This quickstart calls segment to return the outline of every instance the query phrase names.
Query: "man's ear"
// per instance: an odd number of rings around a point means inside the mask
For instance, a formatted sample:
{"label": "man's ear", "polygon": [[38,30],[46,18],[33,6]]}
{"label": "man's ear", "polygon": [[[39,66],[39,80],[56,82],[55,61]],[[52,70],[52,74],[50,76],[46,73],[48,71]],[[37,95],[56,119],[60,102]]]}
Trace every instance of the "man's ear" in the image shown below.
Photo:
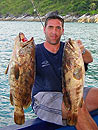
{"label": "man's ear", "polygon": [[62,35],[64,35],[64,30],[63,28]]}

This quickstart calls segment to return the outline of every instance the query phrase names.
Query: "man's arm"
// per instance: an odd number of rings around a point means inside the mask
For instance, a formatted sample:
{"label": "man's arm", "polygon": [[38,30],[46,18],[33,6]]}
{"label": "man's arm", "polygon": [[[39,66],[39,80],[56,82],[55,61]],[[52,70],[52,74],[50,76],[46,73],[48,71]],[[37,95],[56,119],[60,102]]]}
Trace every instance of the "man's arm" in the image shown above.
{"label": "man's arm", "polygon": [[83,108],[79,108],[78,121],[77,122],[76,129],[79,130],[98,130],[98,128],[95,122],[92,118],[87,109],[85,103],[84,103],[82,107]]}
{"label": "man's arm", "polygon": [[90,52],[89,50],[88,52],[88,50],[84,48],[85,52],[86,53],[82,54],[84,62],[86,63],[90,63],[93,62],[93,58]]}
{"label": "man's arm", "polygon": [[89,63],[93,62],[93,58],[90,52],[91,51],[89,51],[86,49],[85,48],[81,41],[79,40],[77,40],[78,45],[79,44],[82,54],[84,62],[85,63]]}
{"label": "man's arm", "polygon": [[[98,128],[95,122],[90,115],[87,108],[89,107],[85,105],[89,105],[86,103],[87,104],[84,103],[82,107],[83,108],[79,108],[78,121],[77,122],[76,129],[79,130],[97,130]],[[88,50],[84,48],[84,46],[80,40],[78,40],[77,43],[79,44],[83,58],[85,64],[87,64],[93,62],[93,58],[90,52],[89,50],[88,52]],[[92,98],[90,97],[89,97],[90,99]]]}

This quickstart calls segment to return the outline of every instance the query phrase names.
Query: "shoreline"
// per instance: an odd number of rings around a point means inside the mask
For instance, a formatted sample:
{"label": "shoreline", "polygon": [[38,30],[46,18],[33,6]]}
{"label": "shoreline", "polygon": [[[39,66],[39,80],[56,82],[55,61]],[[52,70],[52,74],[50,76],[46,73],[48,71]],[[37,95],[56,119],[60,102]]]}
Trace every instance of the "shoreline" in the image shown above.
{"label": "shoreline", "polygon": [[[79,16],[69,15],[63,16],[64,20],[64,22],[72,22],[87,23],[98,23],[98,14],[93,15],[83,14],[85,15]],[[18,17],[13,16],[1,17],[0,16],[0,21],[26,21],[33,22],[34,21],[39,22],[41,18],[42,23],[43,22],[45,21],[45,16],[40,16],[40,19],[37,17],[26,15],[22,15]]]}

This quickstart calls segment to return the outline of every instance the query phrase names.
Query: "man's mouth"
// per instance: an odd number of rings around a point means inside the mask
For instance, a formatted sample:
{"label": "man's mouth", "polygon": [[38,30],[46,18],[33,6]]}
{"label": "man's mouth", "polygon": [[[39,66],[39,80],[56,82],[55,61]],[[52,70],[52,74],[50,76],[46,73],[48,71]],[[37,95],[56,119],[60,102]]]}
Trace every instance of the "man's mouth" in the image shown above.
{"label": "man's mouth", "polygon": [[57,39],[57,35],[52,35],[51,38],[53,39]]}

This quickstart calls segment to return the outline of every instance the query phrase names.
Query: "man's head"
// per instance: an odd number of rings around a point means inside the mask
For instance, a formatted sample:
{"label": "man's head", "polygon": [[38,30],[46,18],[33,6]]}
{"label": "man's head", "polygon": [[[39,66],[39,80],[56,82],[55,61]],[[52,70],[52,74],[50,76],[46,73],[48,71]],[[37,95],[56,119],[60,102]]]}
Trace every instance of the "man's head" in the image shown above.
{"label": "man's head", "polygon": [[46,18],[44,30],[45,35],[46,39],[46,42],[52,44],[52,45],[56,45],[56,44],[60,43],[60,39],[62,35],[64,32],[64,26],[63,28],[64,24],[64,21],[62,17],[58,15],[58,12],[57,11],[55,12],[48,13]]}
{"label": "man's head", "polygon": [[45,26],[46,28],[48,21],[48,20],[53,19],[57,19],[61,21],[62,23],[62,27],[64,27],[64,18],[63,20],[62,15],[61,17],[58,13],[58,11],[53,11],[55,12],[50,12],[46,15]]}

